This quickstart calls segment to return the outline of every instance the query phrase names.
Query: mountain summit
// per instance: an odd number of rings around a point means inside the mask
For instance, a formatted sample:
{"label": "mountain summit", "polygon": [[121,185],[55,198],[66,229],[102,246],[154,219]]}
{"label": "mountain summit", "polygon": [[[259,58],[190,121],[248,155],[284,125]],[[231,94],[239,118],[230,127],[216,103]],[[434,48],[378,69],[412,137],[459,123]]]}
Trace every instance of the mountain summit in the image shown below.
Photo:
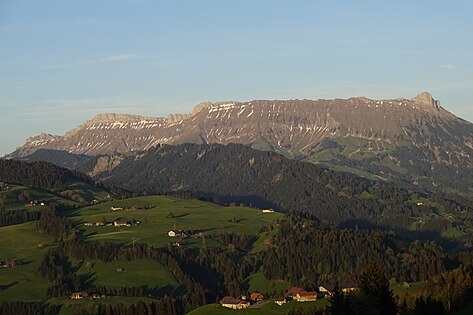
{"label": "mountain summit", "polygon": [[386,178],[415,177],[414,183],[426,182],[434,186],[441,184],[431,178],[438,174],[443,178],[457,178],[471,175],[473,150],[473,124],[458,118],[440,106],[440,102],[424,92],[411,99],[372,100],[364,97],[328,100],[258,100],[243,102],[202,103],[194,107],[192,114],[176,114],[163,118],[146,117],[133,115],[103,114],[97,116],[62,136],[42,135],[31,138],[8,157],[25,157],[40,149],[64,150],[71,153],[91,155],[121,153],[148,149],[159,144],[173,144],[192,143],[203,144],[218,143],[222,144],[239,143],[257,149],[277,152],[288,157],[307,160],[311,162],[322,163],[335,167],[343,166],[361,170],[366,174]]}

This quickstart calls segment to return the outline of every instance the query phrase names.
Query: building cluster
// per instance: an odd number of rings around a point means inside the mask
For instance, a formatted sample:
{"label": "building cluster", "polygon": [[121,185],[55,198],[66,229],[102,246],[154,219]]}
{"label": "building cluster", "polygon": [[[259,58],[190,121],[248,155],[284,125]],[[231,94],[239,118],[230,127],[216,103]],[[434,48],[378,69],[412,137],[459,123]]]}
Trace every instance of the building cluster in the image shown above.
{"label": "building cluster", "polygon": [[187,230],[173,229],[168,231],[168,236],[171,237],[190,237],[193,235],[192,231]]}
{"label": "building cluster", "polygon": [[83,292],[75,292],[70,295],[70,299],[73,300],[89,299],[96,300],[103,299],[107,297],[103,294],[101,294],[95,293],[90,295],[86,292],[82,291]]}
{"label": "building cluster", "polygon": [[109,222],[98,221],[94,222],[88,222],[84,223],[84,226],[109,226],[122,227],[126,227],[134,225],[137,225],[141,223],[140,221],[134,220],[116,219],[115,221]]}
{"label": "building cluster", "polygon": [[0,181],[0,191],[6,191],[10,189],[10,186],[6,183],[5,183],[2,181]]}
{"label": "building cluster", "polygon": [[[332,284],[324,284],[319,286],[317,291],[307,291],[303,288],[299,287],[292,287],[287,290],[285,296],[273,299],[274,303],[280,306],[292,300],[299,302],[305,302],[316,301],[333,295],[335,291],[336,286]],[[232,309],[242,309],[250,307],[252,305],[264,300],[264,296],[261,294],[256,292],[251,294],[249,299],[243,295],[237,298],[227,296],[220,300],[220,304],[224,307]],[[356,283],[352,282],[348,282],[337,285],[342,292],[347,293],[356,291],[358,288]]]}
{"label": "building cluster", "polygon": [[0,261],[0,268],[13,268],[23,264],[24,263],[20,260],[14,259],[8,259],[10,260]]}
{"label": "building cluster", "polygon": [[139,204],[141,205],[136,205],[124,207],[118,206],[111,206],[110,209],[112,211],[121,211],[126,210],[124,211],[137,210],[143,210],[152,208],[152,206],[148,204]]}
{"label": "building cluster", "polygon": [[[338,284],[338,288],[344,293],[349,293],[354,292],[358,290],[358,286],[357,283],[353,282],[344,282],[346,283],[342,283]],[[334,292],[336,286],[333,284],[326,284],[319,286],[318,291],[325,296],[331,296],[335,293]]]}
{"label": "building cluster", "polygon": [[45,206],[47,205],[46,201],[38,200],[34,200],[32,201],[28,202],[30,203],[25,204],[25,207],[30,207],[41,206]]}
{"label": "building cluster", "polygon": [[257,303],[263,300],[264,300],[264,296],[260,293],[256,292],[250,294],[249,298],[245,295],[239,296],[241,297],[236,298],[229,296],[227,296],[220,300],[220,304],[224,307],[232,309],[242,309],[250,307],[250,305]]}

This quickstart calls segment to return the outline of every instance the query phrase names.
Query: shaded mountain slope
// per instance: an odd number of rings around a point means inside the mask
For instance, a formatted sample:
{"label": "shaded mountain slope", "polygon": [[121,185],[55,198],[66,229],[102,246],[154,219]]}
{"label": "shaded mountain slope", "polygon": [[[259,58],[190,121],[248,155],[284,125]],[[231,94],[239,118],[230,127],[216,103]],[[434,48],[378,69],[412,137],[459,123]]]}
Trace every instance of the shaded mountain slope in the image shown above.
{"label": "shaded mountain slope", "polygon": [[[314,214],[319,218],[338,223],[361,224],[368,222],[375,224],[395,226],[408,226],[418,217],[435,212],[434,208],[428,205],[418,206],[413,201],[414,193],[406,189],[402,189],[393,185],[370,181],[350,174],[337,172],[305,162],[295,161],[274,153],[254,150],[242,145],[201,145],[185,144],[177,146],[160,146],[127,158],[113,170],[99,174],[97,178],[107,183],[120,186],[131,191],[151,193],[182,193],[189,192],[195,195],[216,199],[220,202],[230,202],[251,204],[260,207],[272,207],[283,211],[298,210]],[[460,204],[454,202],[449,208],[460,210],[465,208]]]}

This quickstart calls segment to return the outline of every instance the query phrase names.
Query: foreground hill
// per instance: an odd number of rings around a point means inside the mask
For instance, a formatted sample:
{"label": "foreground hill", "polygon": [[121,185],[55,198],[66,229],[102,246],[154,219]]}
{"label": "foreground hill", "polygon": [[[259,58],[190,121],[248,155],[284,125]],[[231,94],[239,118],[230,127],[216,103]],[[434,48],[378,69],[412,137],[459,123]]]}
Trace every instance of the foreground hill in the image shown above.
{"label": "foreground hill", "polygon": [[412,99],[372,100],[363,97],[329,100],[298,100],[278,101],[260,100],[248,102],[204,103],[196,106],[189,115],[171,115],[167,118],[152,118],[133,115],[101,114],[61,136],[43,135],[33,137],[9,156],[15,158],[28,156],[39,149],[54,149],[80,154],[94,155],[126,152],[147,149],[159,144],[175,144],[190,143],[203,144],[218,143],[222,144],[239,143],[257,149],[277,152],[291,158],[304,159],[316,163],[324,163],[332,167],[349,166],[346,170],[398,180],[405,180],[428,187],[450,187],[468,192],[473,186],[473,124],[458,118],[446,110],[429,93],[423,93]]}
{"label": "foreground hill", "polygon": [[[16,265],[0,268],[0,309],[4,314],[25,313],[27,308],[38,307],[27,302],[36,301],[43,307],[52,307],[56,312],[28,312],[32,314],[85,314],[183,314],[196,309],[195,314],[226,314],[223,308],[214,304],[198,308],[228,295],[236,297],[248,292],[261,292],[266,300],[243,313],[267,314],[284,314],[291,310],[313,314],[314,308],[323,308],[329,304],[327,300],[300,303],[293,301],[281,307],[274,304],[274,299],[284,295],[290,287],[296,286],[315,291],[322,283],[352,280],[362,282],[370,261],[377,261],[382,267],[385,284],[389,278],[400,291],[396,295],[400,296],[399,308],[420,309],[414,299],[425,297],[442,309],[448,305],[451,313],[464,307],[470,299],[473,286],[473,270],[471,266],[471,251],[447,250],[434,242],[409,241],[390,232],[355,229],[339,229],[297,212],[285,216],[279,213],[267,213],[246,207],[226,207],[197,200],[165,196],[146,196],[135,198],[116,200],[71,211],[43,213],[39,222],[0,227],[1,239],[0,262],[15,261]],[[181,228],[194,228],[188,237],[168,237],[166,233],[173,221]],[[370,303],[352,303],[355,314],[368,314],[378,307]],[[128,226],[110,226],[106,224],[125,219],[141,219]],[[86,292],[90,297],[79,300],[68,299],[72,292]],[[349,297],[355,301],[366,301],[366,292]],[[106,225],[85,225],[99,220]],[[404,282],[413,283],[413,288],[406,290]],[[120,206],[121,210],[109,211]],[[456,283],[450,287],[444,283]]]}

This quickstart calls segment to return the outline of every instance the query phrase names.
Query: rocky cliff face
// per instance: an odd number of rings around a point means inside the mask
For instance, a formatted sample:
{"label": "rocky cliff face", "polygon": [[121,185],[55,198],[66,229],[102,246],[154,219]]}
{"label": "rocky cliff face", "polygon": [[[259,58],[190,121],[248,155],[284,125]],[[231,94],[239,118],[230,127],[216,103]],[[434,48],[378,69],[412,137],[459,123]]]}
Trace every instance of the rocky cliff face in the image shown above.
{"label": "rocky cliff face", "polygon": [[203,103],[196,106],[190,115],[171,115],[167,118],[154,118],[131,115],[103,114],[97,116],[62,136],[42,135],[28,139],[24,145],[12,153],[9,157],[21,157],[26,156],[41,148],[59,150],[90,155],[118,153],[148,149],[158,144],[204,143],[238,143],[247,145],[255,149],[274,151],[289,157],[338,165],[351,166],[364,169],[371,173],[387,177],[411,165],[417,165],[421,161],[427,163],[419,176],[428,177],[432,169],[444,167],[472,167],[473,145],[473,124],[458,118],[440,106],[439,101],[433,99],[431,95],[425,92],[412,99],[373,100],[362,97],[330,100],[259,100],[247,102]]}

